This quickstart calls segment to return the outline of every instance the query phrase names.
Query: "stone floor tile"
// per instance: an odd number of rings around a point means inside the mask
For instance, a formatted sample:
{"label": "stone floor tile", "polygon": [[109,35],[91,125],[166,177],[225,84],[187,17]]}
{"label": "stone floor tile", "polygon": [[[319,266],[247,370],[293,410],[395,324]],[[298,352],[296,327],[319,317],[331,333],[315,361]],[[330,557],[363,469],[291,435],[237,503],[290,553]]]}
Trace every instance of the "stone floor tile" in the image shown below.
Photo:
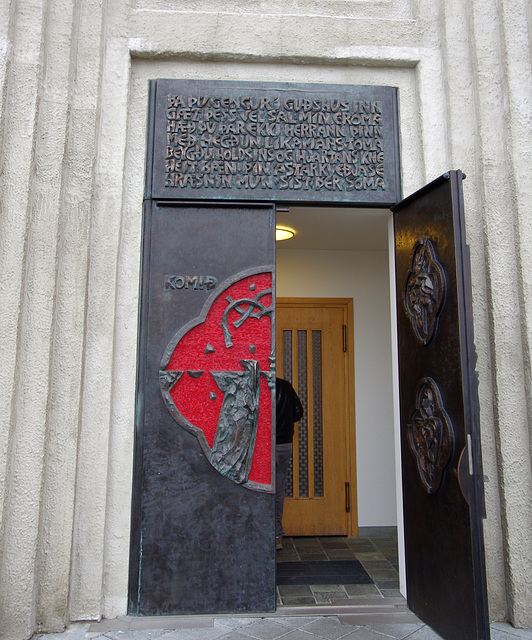
{"label": "stone floor tile", "polygon": [[245,635],[239,631],[231,630],[230,632],[221,636],[220,636],[218,640],[250,640],[250,636],[246,635]]}
{"label": "stone floor tile", "polygon": [[277,589],[282,597],[289,596],[312,596],[312,591],[309,585],[278,585]]}
{"label": "stone floor tile", "polygon": [[363,584],[361,585],[345,585],[345,589],[349,597],[367,597],[369,596],[374,597],[382,595],[374,584]]}
{"label": "stone floor tile", "polygon": [[256,621],[256,618],[248,617],[237,617],[233,618],[229,617],[225,617],[221,618],[214,618],[214,627],[224,627],[228,629],[238,629],[245,626],[252,624]]}
{"label": "stone floor tile", "polygon": [[319,552],[315,551],[316,552],[299,550],[298,552],[301,560],[304,561],[327,561],[328,559],[327,554],[323,551]]}
{"label": "stone floor tile", "polygon": [[287,616],[285,617],[277,618],[277,621],[281,622],[284,625],[291,628],[303,628],[309,624],[320,618],[317,616]]}
{"label": "stone floor tile", "polygon": [[380,592],[384,598],[390,598],[403,597],[400,591],[397,587],[395,588],[385,588],[379,589]]}
{"label": "stone floor tile", "polygon": [[377,550],[360,551],[354,550],[355,556],[359,561],[369,562],[372,561],[387,561],[387,559],[383,553]]}
{"label": "stone floor tile", "polygon": [[369,575],[375,583],[382,581],[392,580],[398,583],[399,579],[399,575],[394,569],[390,568],[391,569],[381,569],[368,571],[366,570]]}
{"label": "stone floor tile", "polygon": [[532,629],[518,629],[513,627],[507,623],[502,623],[496,622],[491,624],[491,634],[492,640],[532,640]]}
{"label": "stone floor tile", "polygon": [[82,624],[73,624],[68,629],[61,633],[43,634],[38,633],[33,636],[31,640],[89,640],[87,639],[95,640],[99,640],[99,638],[103,638],[103,632],[95,632],[91,633],[87,631],[90,625],[87,623]]}
{"label": "stone floor tile", "polygon": [[271,619],[265,618],[267,619],[258,619],[252,624],[240,629],[239,631],[250,638],[261,640],[275,640],[284,636],[290,630],[286,625]]}
{"label": "stone floor tile", "polygon": [[350,549],[351,548],[362,551],[369,550],[367,551],[376,550],[376,548],[370,540],[362,539],[355,539],[348,540],[347,545]]}
{"label": "stone floor tile", "polygon": [[[174,616],[168,617],[164,616],[144,617],[141,616],[123,619],[118,618],[114,622],[119,623],[127,623],[130,630],[146,631],[183,629],[194,628],[207,628],[213,626],[213,618],[209,616],[196,617],[186,616]],[[104,625],[114,620],[104,621]],[[119,629],[124,627],[115,626],[114,629]],[[88,630],[95,630],[92,625]]]}
{"label": "stone floor tile", "polygon": [[330,640],[338,640],[345,637],[347,635],[352,631],[356,629],[354,626],[341,624],[337,617],[321,617],[321,618],[304,627],[305,631]]}
{"label": "stone floor tile", "polygon": [[[152,630],[148,631],[144,630],[130,630],[124,633],[139,634],[137,635],[131,636],[133,640],[149,640],[153,639],[162,640],[170,640],[182,638],[186,635],[186,637],[194,638],[202,640],[207,640],[210,638],[216,638],[219,634],[215,631],[213,631],[214,627],[206,628],[199,627],[195,629],[196,632],[200,631],[200,633],[193,636],[185,633],[192,630],[187,628],[168,630]],[[117,640],[129,639],[129,635],[117,635]],[[208,629],[211,633],[208,635],[202,632]],[[109,634],[106,634],[106,638],[110,638]],[[174,635],[178,633],[179,631],[180,635]]]}
{"label": "stone floor tile", "polygon": [[318,539],[313,537],[293,537],[292,542],[296,548],[309,548],[307,547],[321,548],[321,545]]}
{"label": "stone floor tile", "polygon": [[411,636],[416,631],[423,628],[424,624],[404,624],[375,624],[366,626],[366,628],[398,640],[402,640]]}
{"label": "stone floor tile", "polygon": [[[120,630],[116,631],[106,632],[102,635],[97,637],[103,640],[150,640],[155,638],[159,640],[163,638],[167,640],[174,640],[167,635],[174,632],[167,630],[158,630],[157,636],[155,633],[144,630]],[[87,636],[88,638],[92,636]]]}
{"label": "stone floor tile", "polygon": [[312,594],[311,596],[282,596],[282,602],[284,606],[311,606],[316,604],[315,598]]}
{"label": "stone floor tile", "polygon": [[[218,640],[228,633],[238,633],[227,627],[213,627],[208,628],[186,628],[170,630],[166,630],[163,636],[158,636],[158,640]],[[116,636],[106,633],[106,638],[113,640],[130,640],[129,634],[145,633],[137,631],[127,631],[118,636],[118,631]],[[132,635],[131,640],[144,640],[144,636],[138,636]]]}
{"label": "stone floor tile", "polygon": [[347,548],[347,543],[345,538],[338,538],[333,537],[331,538],[322,538],[319,540],[321,545],[324,549],[330,549]]}
{"label": "stone floor tile", "polygon": [[284,548],[283,544],[283,549],[277,552],[277,562],[283,562],[296,561],[300,559],[297,550],[293,547],[288,548]]}
{"label": "stone floor tile", "polygon": [[342,638],[342,640],[391,640],[384,635],[377,633],[366,627],[360,627]]}
{"label": "stone floor tile", "polygon": [[391,564],[385,559],[367,560],[362,561],[363,566],[368,570],[376,570],[391,569]]}
{"label": "stone floor tile", "polygon": [[283,541],[283,545],[287,547],[288,548],[294,548],[294,540],[292,537],[288,536],[284,536],[282,539]]}
{"label": "stone floor tile", "polygon": [[282,637],[282,640],[323,640],[323,639],[313,634],[309,633],[304,630],[300,629],[294,629]]}
{"label": "stone floor tile", "polygon": [[443,640],[441,636],[434,631],[428,626],[423,626],[423,627],[409,636],[408,635],[408,640]]}
{"label": "stone floor tile", "polygon": [[328,604],[337,603],[340,601],[347,600],[348,597],[344,590],[343,592],[320,592],[314,593],[314,598],[317,604]]}
{"label": "stone floor tile", "polygon": [[313,593],[322,592],[337,592],[346,593],[344,586],[340,584],[335,585],[333,584],[318,584],[316,585],[310,585],[311,590]]}
{"label": "stone floor tile", "polygon": [[354,559],[356,552],[353,550],[346,547],[344,548],[332,548],[324,549],[329,559],[334,560],[344,559],[347,558]]}
{"label": "stone floor tile", "polygon": [[399,581],[398,579],[396,580],[374,580],[375,585],[376,585],[379,590],[389,590],[396,589],[396,591],[399,587]]}

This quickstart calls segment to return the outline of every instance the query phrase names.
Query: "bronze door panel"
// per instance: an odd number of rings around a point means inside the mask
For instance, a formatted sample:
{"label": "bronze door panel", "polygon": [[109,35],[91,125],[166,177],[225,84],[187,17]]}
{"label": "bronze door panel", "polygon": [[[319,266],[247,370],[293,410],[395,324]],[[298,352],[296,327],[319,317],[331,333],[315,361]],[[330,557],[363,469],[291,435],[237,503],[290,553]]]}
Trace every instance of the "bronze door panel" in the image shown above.
{"label": "bronze door panel", "polygon": [[408,603],[413,612],[448,640],[485,640],[489,638],[482,533],[483,494],[479,435],[476,363],[473,335],[468,247],[465,243],[461,173],[451,171],[393,208],[395,233],[402,464]]}

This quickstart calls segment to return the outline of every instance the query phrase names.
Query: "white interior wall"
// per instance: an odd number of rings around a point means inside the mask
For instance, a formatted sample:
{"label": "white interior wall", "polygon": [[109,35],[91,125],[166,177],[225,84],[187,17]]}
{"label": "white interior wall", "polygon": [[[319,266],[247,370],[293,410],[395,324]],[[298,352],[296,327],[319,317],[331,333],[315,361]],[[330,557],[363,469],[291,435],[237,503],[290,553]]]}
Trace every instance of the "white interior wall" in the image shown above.
{"label": "white interior wall", "polygon": [[388,252],[291,250],[277,246],[277,297],[337,297],[354,298],[354,327],[357,483],[359,526],[396,526],[395,464],[393,420],[391,334]]}

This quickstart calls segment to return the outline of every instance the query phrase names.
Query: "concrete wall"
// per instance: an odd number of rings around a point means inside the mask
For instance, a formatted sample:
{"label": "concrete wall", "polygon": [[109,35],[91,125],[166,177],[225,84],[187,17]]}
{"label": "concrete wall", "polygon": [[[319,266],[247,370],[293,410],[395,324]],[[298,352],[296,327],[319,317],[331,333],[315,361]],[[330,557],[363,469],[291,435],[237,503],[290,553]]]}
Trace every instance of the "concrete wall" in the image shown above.
{"label": "concrete wall", "polygon": [[85,0],[0,0],[0,267],[2,272],[0,363],[0,498],[1,534],[0,601],[1,637],[16,640],[29,637],[34,629],[57,630],[70,620],[116,616],[125,613],[134,412],[138,274],[148,78],[171,77],[396,85],[399,89],[403,188],[406,195],[450,168],[461,168],[468,176],[465,186],[468,239],[471,243],[475,317],[488,514],[485,530],[491,618],[532,626],[532,473],[529,416],[532,410],[531,379],[532,299],[532,200],[531,15],[528,0],[351,0],[273,0],[248,4],[235,0]]}
{"label": "concrete wall", "polygon": [[288,297],[341,297],[354,298],[354,334],[353,339],[355,360],[356,446],[358,522],[360,527],[397,526],[397,517],[395,497],[396,479],[394,443],[393,401],[388,260],[387,252],[300,251],[277,248],[277,295]]}

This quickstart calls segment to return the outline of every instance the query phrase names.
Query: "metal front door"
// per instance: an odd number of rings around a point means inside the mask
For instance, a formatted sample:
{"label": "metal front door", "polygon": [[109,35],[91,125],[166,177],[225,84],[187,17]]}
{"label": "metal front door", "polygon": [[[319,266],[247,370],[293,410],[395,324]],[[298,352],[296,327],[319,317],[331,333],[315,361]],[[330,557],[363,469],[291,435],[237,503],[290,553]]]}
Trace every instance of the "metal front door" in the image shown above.
{"label": "metal front door", "polygon": [[275,569],[272,420],[275,374],[273,331],[274,323],[274,206],[185,204],[149,200],[145,206],[137,395],[137,410],[129,597],[129,614],[148,615],[269,611],[275,610]]}
{"label": "metal front door", "polygon": [[411,610],[447,640],[485,640],[489,638],[482,531],[483,495],[479,432],[479,417],[473,336],[469,255],[465,239],[461,172],[454,171],[441,177],[394,207],[398,331],[402,464],[408,603]]}
{"label": "metal front door", "polygon": [[349,531],[349,463],[348,404],[346,396],[347,351],[344,351],[344,332],[346,308],[340,301],[336,305],[333,300],[299,302],[295,299],[278,299],[276,311],[278,368],[279,375],[289,380],[297,391],[304,407],[304,414],[297,426],[294,436],[293,461],[287,482],[287,497],[284,505],[283,524],[286,535],[347,535]]}

